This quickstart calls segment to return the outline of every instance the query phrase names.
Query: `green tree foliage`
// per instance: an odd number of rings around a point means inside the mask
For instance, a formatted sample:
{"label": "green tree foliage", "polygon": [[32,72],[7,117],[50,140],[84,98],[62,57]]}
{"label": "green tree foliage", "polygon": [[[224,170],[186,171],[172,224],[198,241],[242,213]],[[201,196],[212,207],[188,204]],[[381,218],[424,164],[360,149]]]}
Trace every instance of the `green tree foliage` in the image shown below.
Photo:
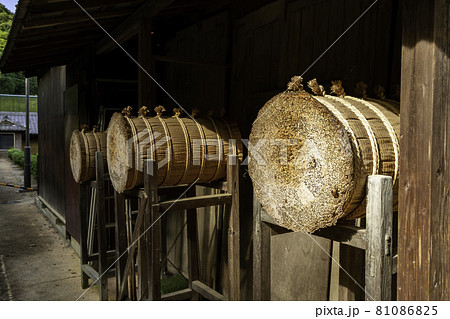
{"label": "green tree foliage", "polygon": [[[25,94],[24,74],[20,73],[14,73],[4,74],[0,73],[0,94]],[[13,14],[2,4],[0,2],[0,55],[2,55],[4,48],[6,44],[8,35],[10,31],[13,18]],[[30,83],[30,92],[33,96],[37,94],[37,78],[31,78]]]}

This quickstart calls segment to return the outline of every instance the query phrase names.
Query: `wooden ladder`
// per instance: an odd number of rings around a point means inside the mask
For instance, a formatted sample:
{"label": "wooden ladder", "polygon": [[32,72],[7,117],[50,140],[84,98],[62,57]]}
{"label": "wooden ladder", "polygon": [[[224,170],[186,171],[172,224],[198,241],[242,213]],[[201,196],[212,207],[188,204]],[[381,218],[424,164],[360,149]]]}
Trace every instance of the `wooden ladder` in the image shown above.
{"label": "wooden ladder", "polygon": [[[96,166],[96,180],[80,184],[80,249],[81,271],[81,287],[86,290],[89,286],[89,279],[99,287],[99,301],[108,301],[108,278],[115,277],[115,267],[109,267],[108,258],[111,259],[115,257],[115,249],[108,250],[108,246],[115,246],[108,239],[107,230],[116,227],[114,222],[107,223],[107,214],[112,220],[112,213],[106,211],[106,201],[113,199],[113,196],[107,196],[106,189],[111,186],[109,176],[104,170],[103,152],[96,152],[95,156]],[[95,240],[97,244],[97,252],[91,251]],[[97,262],[98,267],[94,267],[93,262]]]}

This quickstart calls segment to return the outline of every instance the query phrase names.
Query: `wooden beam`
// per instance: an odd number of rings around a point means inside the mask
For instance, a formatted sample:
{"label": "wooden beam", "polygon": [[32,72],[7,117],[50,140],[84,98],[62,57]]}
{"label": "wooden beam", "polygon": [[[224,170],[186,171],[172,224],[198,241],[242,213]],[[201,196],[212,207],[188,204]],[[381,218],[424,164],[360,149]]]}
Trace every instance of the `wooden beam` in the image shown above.
{"label": "wooden beam", "polygon": [[[95,25],[92,20],[85,20],[71,23],[48,26],[38,29],[23,29],[20,34],[20,37],[16,41],[20,42],[24,42],[28,41],[28,39],[32,40],[66,36],[68,38],[75,36],[82,35],[86,35],[87,31],[91,34],[96,34],[102,37],[103,35],[103,31]],[[102,26],[106,29],[109,29],[121,21],[121,17],[113,17],[109,18],[106,18],[101,21]]]}
{"label": "wooden beam", "polygon": [[[78,41],[73,39],[61,38],[60,40],[47,42],[47,41],[38,40],[30,42],[24,42],[17,46],[17,49],[24,50],[36,50],[35,52],[47,52],[46,50],[50,48],[49,52],[56,52],[60,49],[68,49],[79,48],[87,45],[93,41],[97,37],[93,36],[87,36],[82,38]],[[42,50],[37,50],[35,49],[42,48]]]}
{"label": "wooden beam", "polygon": [[145,191],[149,199],[146,210],[146,239],[148,247],[148,291],[148,298],[152,301],[161,301],[161,237],[162,228],[161,223],[162,213],[158,205],[158,189],[157,176],[158,166],[157,161],[153,159],[144,161],[144,183]]}
{"label": "wooden beam", "polygon": [[[366,249],[366,229],[352,225],[341,224],[337,224],[337,225],[324,228],[316,231],[312,235],[332,240],[348,246],[360,249]],[[273,218],[267,214],[266,210],[262,210],[261,215],[262,221],[266,223],[271,228],[275,235],[288,233],[292,232],[292,231],[282,227],[278,226]]]}
{"label": "wooden beam", "polygon": [[[50,64],[50,66],[62,65],[66,64],[78,53],[77,50],[71,50],[69,51],[64,51],[63,54],[56,52],[42,56],[43,55],[37,55],[30,57],[18,56],[11,60],[11,61],[14,66],[18,65],[18,67],[26,66],[26,67],[30,66],[34,67],[38,66],[42,67],[44,65]],[[19,70],[16,69],[14,72],[24,70],[19,68]]]}
{"label": "wooden beam", "polygon": [[84,264],[80,267],[82,268],[82,272],[88,275],[91,280],[95,282],[96,281],[99,279],[99,273],[91,266],[87,264]]}
{"label": "wooden beam", "polygon": [[132,266],[134,267],[134,254],[137,245],[136,241],[140,238],[141,232],[141,227],[144,220],[145,210],[148,200],[145,196],[140,203],[141,204],[136,221],[131,243],[133,244],[128,249],[128,257],[124,268],[124,272],[122,276],[122,281],[120,285],[120,290],[118,294],[118,300],[122,300],[125,292],[125,286],[128,274]]}
{"label": "wooden beam", "polygon": [[116,277],[116,300],[120,300],[119,298],[119,294],[121,290],[122,278],[128,276],[125,273],[125,260],[122,258],[127,256],[126,252],[128,247],[127,246],[126,238],[127,238],[126,226],[125,205],[125,199],[124,195],[114,192],[114,202],[115,224],[115,245],[116,257],[115,271]]}
{"label": "wooden beam", "polygon": [[[40,17],[39,15],[30,18],[24,22],[22,30],[40,29],[59,25],[63,25],[67,24],[78,23],[88,21],[94,22],[85,12],[81,11],[81,13],[69,17],[64,15],[60,16],[52,17]],[[122,9],[117,11],[103,12],[104,11],[90,13],[91,16],[100,23],[104,19],[114,18],[119,17],[126,16],[132,13],[135,9],[130,9],[126,10]]]}
{"label": "wooden beam", "polygon": [[[63,12],[66,14],[74,12],[80,12],[81,10],[79,6],[75,2],[71,1],[58,2],[52,3],[48,1],[41,1],[31,6],[31,12],[34,14],[54,12]],[[106,7],[111,7],[126,6],[135,5],[143,1],[129,0],[123,0],[116,2],[109,0],[98,0],[94,1],[90,0],[76,0],[83,8],[89,12],[91,10],[95,10]]]}
{"label": "wooden beam", "polygon": [[[80,220],[80,239],[79,243],[80,245],[80,261],[81,265],[87,264],[89,256],[87,246],[87,240],[88,226],[87,228],[89,211],[88,199],[89,201],[88,186],[85,184],[79,184],[79,198],[80,204],[79,208]],[[84,272],[81,267],[81,288],[86,289],[89,287],[88,282],[88,276]]]}
{"label": "wooden beam", "polygon": [[106,221],[105,192],[104,167],[103,156],[104,156],[102,152],[95,152],[96,178],[97,183],[96,198],[97,231],[97,242],[99,254],[98,255],[98,266],[100,278],[97,284],[99,288],[99,299],[102,301],[108,301],[108,278],[106,274],[108,268],[107,263],[107,244]]}
{"label": "wooden beam", "polygon": [[402,14],[403,20],[401,102],[401,135],[400,142],[401,154],[400,167],[401,167],[399,200],[398,287],[398,300],[450,300],[450,233],[449,228],[450,188],[450,134],[449,61],[450,57],[449,38],[450,2],[446,0],[404,0]]}
{"label": "wooden beam", "polygon": [[332,240],[355,248],[364,249],[366,248],[366,229],[350,225],[337,225],[317,230],[313,235]]}
{"label": "wooden beam", "polygon": [[58,57],[51,57],[53,58],[34,60],[35,61],[21,60],[23,61],[12,60],[11,63],[8,63],[8,66],[2,69],[2,73],[18,72],[20,71],[27,70],[27,71],[31,69],[34,70],[41,68],[51,67],[65,65],[69,61],[70,57],[66,57],[62,58]]}
{"label": "wooden beam", "polygon": [[[188,260],[188,280],[189,288],[193,290],[193,282],[199,280],[199,246],[198,233],[197,208],[191,208],[186,210],[187,232],[187,238]],[[188,190],[188,196],[196,197],[196,187],[194,186]],[[197,292],[193,291],[191,297],[193,301],[197,301],[199,296]]]}
{"label": "wooden beam", "polygon": [[211,301],[225,301],[226,299],[224,296],[208,286],[203,283],[199,281],[193,281],[192,284],[192,289],[207,299]]}
{"label": "wooden beam", "polygon": [[192,289],[188,288],[183,290],[182,290],[171,293],[166,294],[162,295],[161,300],[164,301],[181,301],[190,299],[193,293]]}
{"label": "wooden beam", "polygon": [[159,203],[159,205],[163,211],[170,209],[170,211],[175,211],[180,210],[197,208],[228,204],[230,204],[232,200],[232,196],[229,194],[214,194],[212,195],[196,196],[195,198],[187,197],[188,198],[183,198],[176,200],[172,200]]}
{"label": "wooden beam", "polygon": [[366,301],[391,301],[392,295],[391,287],[392,283],[392,266],[393,262],[392,245],[393,201],[393,184],[392,177],[388,176],[373,175],[368,177],[367,186],[367,196],[366,215],[367,239],[366,258],[365,279]]}
{"label": "wooden beam", "polygon": [[240,162],[237,155],[231,155],[228,157],[227,172],[227,192],[232,195],[232,199],[231,206],[226,213],[228,225],[228,257],[228,279],[228,300],[233,301],[240,301],[240,242],[239,207],[239,177]]}
{"label": "wooden beam", "polygon": [[255,194],[253,194],[253,214],[254,218],[253,223],[253,301],[271,301],[271,294],[270,290],[271,286],[271,244],[270,246],[271,238],[271,230],[267,224],[261,220],[262,207]]}
{"label": "wooden beam", "polygon": [[[96,47],[96,51],[97,55],[104,54],[109,52],[117,47],[116,41],[121,44],[132,37],[134,35],[138,33],[141,17],[150,18],[156,15],[161,11],[172,4],[176,0],[148,0],[138,9],[122,23],[115,29],[110,33],[111,37],[107,36],[101,41],[100,41]],[[110,38],[112,37],[115,41],[114,41]]]}

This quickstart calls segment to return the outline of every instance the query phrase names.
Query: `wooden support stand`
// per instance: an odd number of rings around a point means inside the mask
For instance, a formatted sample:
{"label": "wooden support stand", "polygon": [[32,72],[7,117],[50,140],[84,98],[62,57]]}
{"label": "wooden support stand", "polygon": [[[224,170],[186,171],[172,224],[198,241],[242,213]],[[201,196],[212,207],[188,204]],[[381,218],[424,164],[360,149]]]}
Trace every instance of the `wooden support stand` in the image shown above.
{"label": "wooden support stand", "polygon": [[[144,188],[133,195],[140,198],[139,210],[134,229],[132,243],[139,242],[128,248],[125,245],[124,232],[119,228],[124,223],[123,200],[132,193],[116,194],[116,237],[117,257],[122,256],[116,264],[117,292],[117,299],[122,301],[125,297],[127,279],[134,264],[136,246],[138,246],[138,285],[140,293],[137,300],[198,300],[200,296],[208,300],[240,300],[239,264],[239,159],[235,156],[229,156],[226,187],[221,186],[223,193],[196,197],[195,186],[177,187],[180,195],[179,199],[159,202],[159,192],[170,190],[172,188],[158,188],[156,176],[157,168],[157,162],[153,160],[147,160],[144,164]],[[197,208],[212,206],[227,205],[225,220],[228,226],[227,290],[225,294],[219,293],[199,280],[199,248],[198,237]],[[189,285],[187,289],[164,295],[161,294],[161,273],[163,269],[162,242],[162,216],[171,212],[185,210],[187,215],[188,263],[188,281]]]}
{"label": "wooden support stand", "polygon": [[[353,247],[364,249],[366,253],[365,290],[366,300],[389,301],[392,297],[391,283],[394,270],[392,248],[393,198],[392,177],[375,175],[368,177],[367,190],[366,223],[365,228],[339,224],[335,226],[322,229],[311,235],[325,238]],[[263,300],[270,300],[271,296],[270,290],[271,280],[270,266],[271,258],[271,236],[287,233],[292,231],[281,227],[264,211],[254,195],[253,215],[254,213],[253,238],[253,299],[258,301]]]}
{"label": "wooden support stand", "polygon": [[[105,173],[102,152],[96,152],[96,180],[92,181],[87,184],[80,184],[80,213],[81,217],[80,234],[80,251],[82,288],[85,289],[89,287],[89,279],[99,287],[99,300],[103,301],[108,300],[108,278],[114,276],[114,268],[108,270],[108,257],[115,257],[114,250],[108,250],[109,242],[106,229],[110,227],[107,222],[106,200],[113,199],[106,194],[107,183],[109,183],[109,175]],[[97,242],[97,252],[93,253],[94,242]],[[96,234],[93,232],[96,228]]]}

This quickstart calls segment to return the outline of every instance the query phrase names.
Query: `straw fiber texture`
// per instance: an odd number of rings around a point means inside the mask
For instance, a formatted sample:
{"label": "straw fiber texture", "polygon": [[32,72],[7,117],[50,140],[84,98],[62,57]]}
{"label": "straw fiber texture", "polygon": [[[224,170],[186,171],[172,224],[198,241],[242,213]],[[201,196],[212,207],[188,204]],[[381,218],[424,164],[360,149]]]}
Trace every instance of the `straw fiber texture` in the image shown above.
{"label": "straw fiber texture", "polygon": [[[257,155],[250,151],[249,173],[252,178],[256,195],[268,214],[272,216],[280,226],[296,231],[313,232],[318,229],[333,225],[340,219],[355,219],[365,216],[365,190],[367,176],[373,174],[393,176],[395,197],[398,192],[399,156],[399,115],[392,110],[399,110],[398,102],[385,100],[359,99],[341,93],[342,97],[326,95],[322,90],[312,90],[321,93],[313,97],[299,86],[274,97],[261,109],[250,136],[251,146],[260,143]],[[285,140],[284,147],[273,139]],[[283,162],[283,157],[287,157],[287,161]]]}
{"label": "straw fiber texture", "polygon": [[[95,163],[95,153],[99,151],[106,155],[106,132],[87,132],[84,130],[80,131],[76,130],[72,134],[70,145],[70,160],[73,177],[77,183],[90,181],[96,178]],[[104,156],[104,163],[106,169],[106,156]]]}
{"label": "straw fiber texture", "polygon": [[158,115],[154,117],[147,117],[148,111],[145,107],[140,110],[138,117],[132,117],[128,112],[124,115],[117,113],[113,115],[108,130],[107,142],[108,146],[107,157],[110,175],[114,188],[120,193],[143,185],[143,164],[146,159],[154,159],[158,162],[157,181],[159,186],[173,186],[195,183],[205,183],[223,179],[226,175],[226,170],[228,155],[237,154],[242,161],[243,147],[239,130],[236,124],[221,118],[194,119],[188,118],[182,118],[179,111],[175,110],[175,117],[162,117],[163,108],[155,109]]}

